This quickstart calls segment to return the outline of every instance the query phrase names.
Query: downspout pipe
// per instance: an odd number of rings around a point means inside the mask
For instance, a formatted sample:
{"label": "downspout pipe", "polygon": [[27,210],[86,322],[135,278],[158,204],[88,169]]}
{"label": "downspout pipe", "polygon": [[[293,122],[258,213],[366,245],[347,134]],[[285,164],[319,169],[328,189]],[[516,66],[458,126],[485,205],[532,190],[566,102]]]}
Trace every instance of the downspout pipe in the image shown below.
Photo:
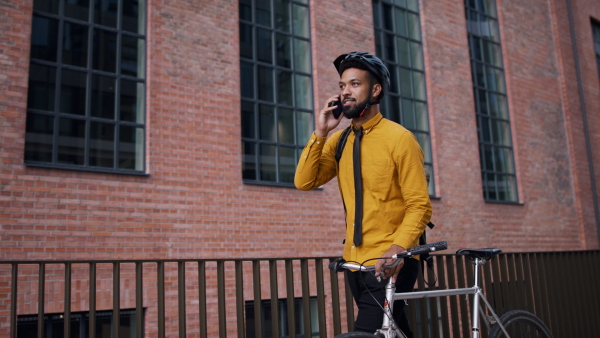
{"label": "downspout pipe", "polygon": [[587,115],[584,94],[581,71],[578,54],[573,15],[571,4],[571,0],[566,0],[567,6],[570,30],[576,71],[579,94],[585,139],[590,174],[590,178],[593,200],[597,230],[598,239],[600,242],[600,212],[598,202],[598,195],[596,187],[594,167],[590,137],[587,119]]}

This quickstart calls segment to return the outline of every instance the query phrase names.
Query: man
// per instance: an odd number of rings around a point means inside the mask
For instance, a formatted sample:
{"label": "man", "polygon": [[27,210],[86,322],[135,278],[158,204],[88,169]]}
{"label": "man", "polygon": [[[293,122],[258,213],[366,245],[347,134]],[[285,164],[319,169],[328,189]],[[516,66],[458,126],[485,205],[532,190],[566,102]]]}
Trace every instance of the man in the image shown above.
{"label": "man", "polygon": [[[389,87],[389,71],[379,58],[367,53],[353,52],[341,55],[333,62],[340,76],[339,85],[341,95],[331,96],[316,117],[316,128],[301,156],[295,175],[295,184],[298,189],[307,190],[318,188],[337,176],[346,214],[346,234],[343,257],[346,261],[363,262],[373,258],[392,256],[418,244],[420,237],[431,217],[431,209],[423,163],[423,153],[414,135],[402,126],[383,117],[379,110],[379,104]],[[418,261],[410,257],[392,269],[382,269],[383,263],[392,263],[392,259],[369,260],[365,265],[377,264],[375,276],[382,276],[385,280],[379,281],[369,273],[347,271],[346,276],[358,308],[355,330],[373,333],[382,325],[383,313],[379,305],[385,298],[384,287],[389,277],[396,282],[397,292],[412,291],[418,272]],[[338,131],[327,140],[327,135],[340,124],[342,116],[336,119],[333,114],[339,99],[343,106],[343,116],[350,119],[353,132],[349,133],[339,162],[335,159],[336,147],[343,131]],[[403,309],[404,302],[395,302],[394,319],[406,335],[412,336]]]}

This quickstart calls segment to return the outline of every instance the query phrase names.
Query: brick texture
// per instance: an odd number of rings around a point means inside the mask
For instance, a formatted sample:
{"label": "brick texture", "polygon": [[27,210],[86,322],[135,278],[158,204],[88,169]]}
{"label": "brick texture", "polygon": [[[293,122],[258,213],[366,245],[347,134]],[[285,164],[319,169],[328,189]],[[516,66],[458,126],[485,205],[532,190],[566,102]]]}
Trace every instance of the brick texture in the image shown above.
{"label": "brick texture", "polygon": [[[27,167],[23,165],[32,0],[0,1],[0,148],[0,260],[133,258],[138,259],[333,256],[340,255],[344,233],[343,209],[335,180],[316,191],[304,192],[289,188],[242,184],[241,157],[240,81],[237,1],[148,0],[147,69],[147,176],[130,176]],[[463,1],[429,0],[420,3],[436,187],[432,220],[438,226],[428,234],[430,241],[448,240],[451,251],[464,247],[499,247],[507,251],[531,251],[599,249],[589,162],[593,160],[594,176],[600,179],[600,115],[600,91],[590,20],[600,20],[600,4],[595,0],[571,0],[587,116],[583,120],[566,0],[497,0],[519,190],[518,205],[484,203],[483,198],[464,6]],[[311,1],[312,58],[315,111],[320,110],[326,98],[337,93],[337,75],[331,61],[341,53],[356,50],[374,52],[373,19],[370,1]],[[101,308],[110,309],[110,269],[100,272]],[[35,313],[35,293],[23,291],[26,299],[19,303],[19,313]],[[36,271],[22,271],[23,287],[19,290],[35,290]],[[0,290],[10,287],[10,271],[0,268]],[[7,316],[9,298],[5,292],[0,293],[0,316]],[[84,310],[87,304],[84,296],[78,296],[72,311]],[[155,318],[154,295],[148,294],[149,318]],[[587,154],[584,124],[589,128],[592,159]],[[61,311],[59,290],[56,301],[47,311]],[[133,295],[126,294],[122,306],[133,307]],[[167,316],[174,316],[178,306],[171,304]]]}

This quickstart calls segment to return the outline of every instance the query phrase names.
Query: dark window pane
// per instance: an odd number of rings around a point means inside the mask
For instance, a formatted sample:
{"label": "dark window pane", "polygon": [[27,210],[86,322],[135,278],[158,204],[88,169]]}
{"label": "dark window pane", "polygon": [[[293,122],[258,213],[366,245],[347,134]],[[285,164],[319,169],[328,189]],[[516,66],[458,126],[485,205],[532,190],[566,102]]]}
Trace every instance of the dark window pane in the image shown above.
{"label": "dark window pane", "polygon": [[144,2],[137,0],[122,0],[122,7],[122,29],[127,31],[136,33],[141,34],[145,34],[145,21],[144,19],[145,15],[145,11],[143,6]]}
{"label": "dark window pane", "polygon": [[272,36],[271,31],[259,28],[257,30],[257,60],[269,63],[272,63],[273,58],[272,57],[273,46],[272,45]]}
{"label": "dark window pane", "polygon": [[27,115],[26,128],[25,151],[25,161],[29,161],[52,162],[52,151],[54,122],[54,117],[45,115],[31,113]]}
{"label": "dark window pane", "polygon": [[117,33],[99,29],[95,29],[94,31],[92,56],[93,62],[92,66],[94,69],[113,73],[116,72],[116,57],[117,53],[116,48]]}
{"label": "dark window pane", "polygon": [[113,168],[115,139],[115,126],[111,124],[95,122],[90,122],[90,138],[89,165],[94,166],[110,168]]}
{"label": "dark window pane", "polygon": [[307,109],[312,109],[313,102],[311,85],[312,85],[310,77],[297,74],[294,77],[294,84],[295,90],[296,106],[300,108]]}
{"label": "dark window pane", "polygon": [[290,0],[274,0],[275,16],[275,28],[282,31],[289,32],[291,31],[290,8]]}
{"label": "dark window pane", "polygon": [[292,8],[292,14],[293,18],[292,22],[293,26],[293,33],[298,36],[306,38],[310,37],[310,30],[308,16],[308,8],[305,6],[301,6],[293,3]]}
{"label": "dark window pane", "polygon": [[295,158],[295,153],[294,148],[284,147],[279,147],[279,157],[280,179],[283,182],[290,183],[294,183],[295,170],[297,162]]}
{"label": "dark window pane", "polygon": [[260,145],[260,179],[264,181],[270,181],[277,182],[277,168],[276,155],[277,151],[275,146],[267,145]]}
{"label": "dark window pane", "polygon": [[117,25],[118,0],[94,0],[94,22],[98,24],[113,27],[117,27]]}
{"label": "dark window pane", "polygon": [[31,48],[31,58],[36,59],[55,62],[57,57],[58,33],[58,20],[36,16],[34,14],[32,23]]}
{"label": "dark window pane", "polygon": [[63,63],[71,65],[85,67],[87,64],[87,57],[88,53],[87,49],[88,41],[88,28],[85,26],[68,22],[64,22],[63,43]]}
{"label": "dark window pane", "polygon": [[92,75],[91,102],[91,106],[90,108],[91,116],[111,119],[115,118],[114,112],[115,110],[115,78],[106,76]]}
{"label": "dark window pane", "polygon": [[66,17],[72,18],[80,20],[87,21],[89,17],[89,0],[65,0],[65,5],[64,12]]}
{"label": "dark window pane", "polygon": [[310,50],[309,42],[305,40],[294,39],[294,70],[301,72],[310,73],[311,69],[311,65]]}
{"label": "dark window pane", "polygon": [[299,111],[301,112],[297,112],[296,130],[296,134],[298,137],[296,144],[303,145],[307,144],[308,140],[310,136],[310,130],[312,130],[313,119],[313,115],[308,112],[303,112]]}
{"label": "dark window pane", "polygon": [[142,123],[144,122],[144,87],[142,83],[126,80],[121,80],[120,97],[120,120],[122,121]]}
{"label": "dark window pane", "polygon": [[286,105],[293,105],[293,97],[292,76],[292,72],[280,71],[278,69],[277,74],[278,96],[278,103]]}
{"label": "dark window pane", "polygon": [[243,150],[242,157],[243,161],[242,166],[242,175],[243,179],[253,180],[257,180],[256,171],[257,167],[256,156],[256,143],[252,142],[242,142],[242,152]]}
{"label": "dark window pane", "polygon": [[258,68],[258,99],[261,100],[273,102],[274,101],[273,76],[273,72],[272,68],[268,68],[260,66]]}
{"label": "dark window pane", "polygon": [[56,68],[34,64],[30,65],[29,75],[28,98],[28,108],[50,111],[54,111],[55,99]]}
{"label": "dark window pane", "polygon": [[85,120],[80,120],[65,118],[60,118],[59,121],[58,157],[58,162],[63,164],[80,165],[84,165],[85,145]]}
{"label": "dark window pane", "polygon": [[241,62],[241,94],[243,98],[247,98],[254,99],[254,82],[255,84],[254,76],[254,72],[253,67],[251,63]]}
{"label": "dark window pane", "polygon": [[145,78],[144,68],[145,66],[144,58],[145,48],[145,40],[126,35],[122,35],[121,64],[121,74],[141,78]]}
{"label": "dark window pane", "polygon": [[260,129],[260,139],[263,140],[275,142],[276,140],[275,117],[274,109],[272,106],[260,105],[259,108],[259,115],[260,121],[259,119]]}
{"label": "dark window pane", "polygon": [[34,8],[35,10],[44,12],[52,14],[58,14],[59,2],[61,1],[57,0],[34,0]]}
{"label": "dark window pane", "polygon": [[250,0],[240,0],[239,3],[239,12],[240,20],[242,20],[251,21],[252,19],[251,5],[252,1]]}
{"label": "dark window pane", "polygon": [[255,0],[256,12],[256,23],[266,26],[271,27],[271,1],[269,0]]}
{"label": "dark window pane", "polygon": [[256,139],[256,117],[254,106],[254,104],[250,102],[242,101],[242,137],[247,138]]}
{"label": "dark window pane", "polygon": [[239,31],[240,35],[240,56],[251,59],[253,59],[253,37],[252,33],[253,33],[251,25],[241,23]]}
{"label": "dark window pane", "polygon": [[291,37],[287,35],[281,34],[277,34],[276,39],[276,47],[277,65],[283,67],[288,68],[292,68],[292,55]]}
{"label": "dark window pane", "polygon": [[86,85],[87,73],[63,69],[61,79],[60,104],[60,111],[66,113],[84,116],[85,114],[86,92]]}
{"label": "dark window pane", "polygon": [[128,126],[121,126],[119,136],[119,158],[118,167],[121,169],[126,169],[143,170],[143,156],[144,134],[144,129]]}
{"label": "dark window pane", "polygon": [[278,112],[277,130],[279,137],[279,142],[281,143],[294,144],[294,121],[293,110],[281,108]]}

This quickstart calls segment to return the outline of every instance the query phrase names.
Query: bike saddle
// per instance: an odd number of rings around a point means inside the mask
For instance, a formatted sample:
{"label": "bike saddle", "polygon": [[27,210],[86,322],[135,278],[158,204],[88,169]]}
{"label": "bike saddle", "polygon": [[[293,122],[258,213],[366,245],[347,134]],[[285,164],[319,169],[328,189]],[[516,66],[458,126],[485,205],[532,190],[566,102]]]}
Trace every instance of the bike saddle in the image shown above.
{"label": "bike saddle", "polygon": [[502,252],[502,250],[501,249],[493,248],[487,248],[485,249],[461,249],[456,252],[457,255],[463,255],[467,256],[472,259],[478,258],[481,259],[486,259],[486,260]]}

